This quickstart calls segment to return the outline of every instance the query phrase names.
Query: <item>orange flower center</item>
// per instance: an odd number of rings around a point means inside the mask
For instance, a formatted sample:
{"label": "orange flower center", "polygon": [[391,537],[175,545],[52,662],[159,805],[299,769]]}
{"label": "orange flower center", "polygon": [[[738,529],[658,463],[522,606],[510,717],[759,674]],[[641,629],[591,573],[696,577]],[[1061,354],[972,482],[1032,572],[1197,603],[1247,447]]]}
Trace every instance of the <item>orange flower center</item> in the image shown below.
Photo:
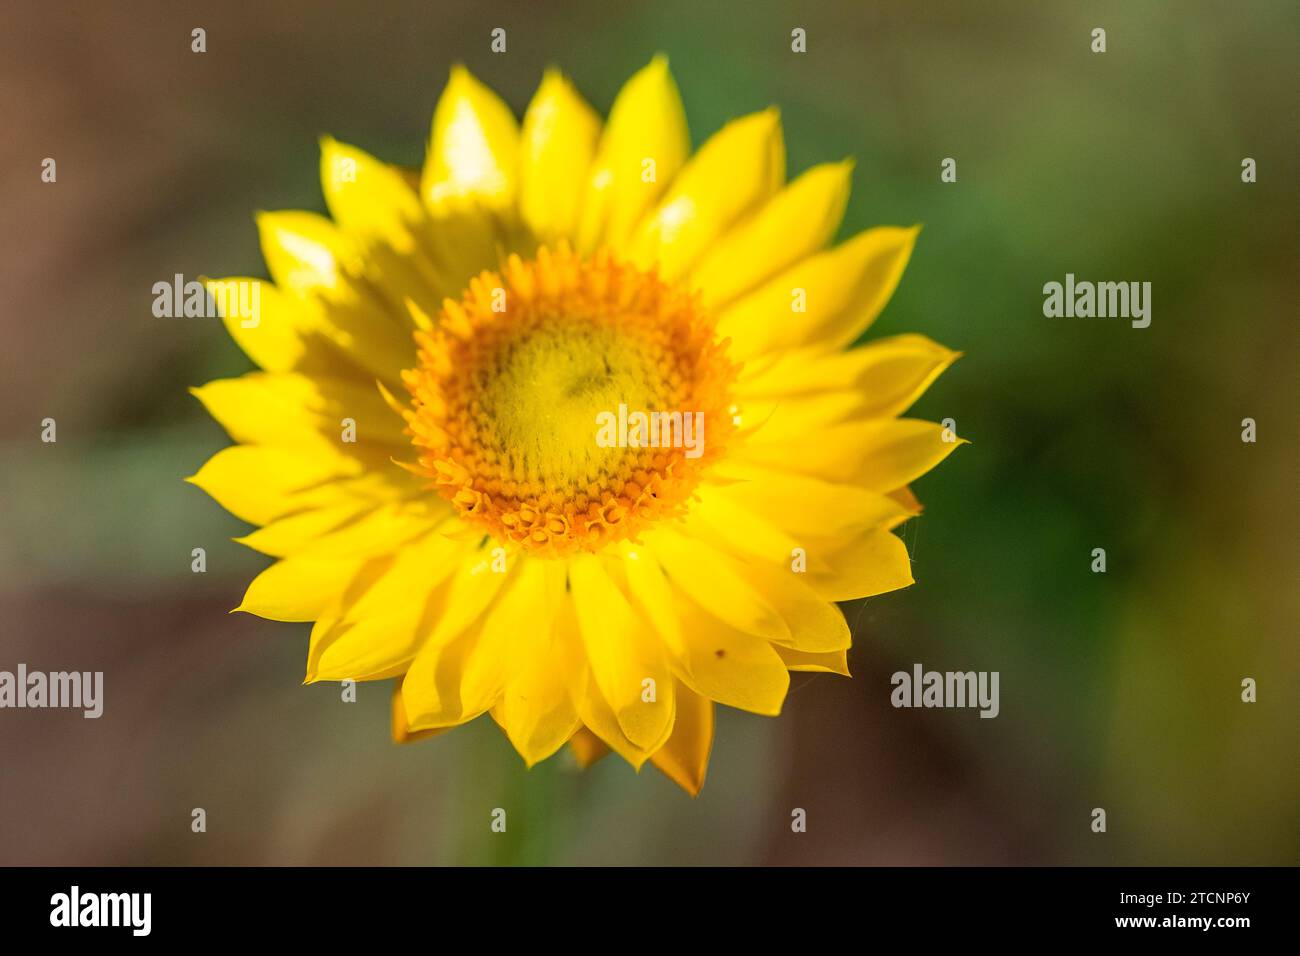
{"label": "orange flower center", "polygon": [[586,260],[562,245],[526,261],[511,255],[502,276],[488,271],[471,281],[460,302],[447,301],[433,329],[416,332],[419,366],[402,374],[413,401],[406,413],[407,430],[419,452],[417,470],[469,520],[497,538],[547,557],[594,550],[636,534],[648,522],[681,514],[706,466],[717,459],[734,427],[728,396],[735,371],[694,295],[602,253]]}

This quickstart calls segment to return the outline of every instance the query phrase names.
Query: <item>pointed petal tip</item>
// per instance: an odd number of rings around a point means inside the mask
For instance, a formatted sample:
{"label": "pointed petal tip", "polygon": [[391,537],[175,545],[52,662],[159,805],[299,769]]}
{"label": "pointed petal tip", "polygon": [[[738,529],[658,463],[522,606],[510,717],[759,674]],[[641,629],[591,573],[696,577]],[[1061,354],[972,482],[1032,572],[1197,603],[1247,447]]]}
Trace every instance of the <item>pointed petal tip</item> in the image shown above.
{"label": "pointed petal tip", "polygon": [[543,70],[542,79],[539,86],[543,88],[547,86],[556,84],[569,85],[569,81],[567,77],[559,66],[555,64],[548,64]]}
{"label": "pointed petal tip", "polygon": [[449,92],[453,87],[466,85],[475,86],[480,85],[480,82],[472,71],[462,62],[455,62],[450,68],[447,88]]}

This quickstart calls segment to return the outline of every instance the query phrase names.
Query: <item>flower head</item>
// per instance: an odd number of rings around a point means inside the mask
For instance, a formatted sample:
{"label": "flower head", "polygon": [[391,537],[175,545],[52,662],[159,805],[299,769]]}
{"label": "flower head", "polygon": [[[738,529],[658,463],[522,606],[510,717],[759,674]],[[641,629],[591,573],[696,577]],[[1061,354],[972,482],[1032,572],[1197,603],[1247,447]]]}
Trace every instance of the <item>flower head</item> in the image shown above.
{"label": "flower head", "polygon": [[277,560],[251,583],[240,609],[279,621],[312,621],[307,681],[394,679],[393,737],[412,741],[490,713],[529,766],[569,743],[585,765],[612,748],[639,769],[648,759],[693,794],[702,784],[712,741],[714,703],[775,716],[794,670],[845,673],[851,631],[836,603],[910,585],[909,557],[894,529],[921,509],[908,486],[958,444],[939,425],[898,417],[957,355],[916,334],[850,347],[884,307],[905,268],[917,230],[876,227],[831,247],[849,193],[850,163],[821,164],[786,184],[781,121],[773,109],[733,120],[691,155],[684,113],[665,60],[656,59],[625,84],[604,124],[560,73],[547,72],[520,125],[495,94],[457,67],[438,103],[424,169],[402,170],[328,138],[322,142],[322,183],[332,219],[303,212],[263,213],[258,222],[272,284],[262,286],[257,316],[226,312],[226,328],[262,370],[194,390],[238,444],[219,452],[191,480],[256,529],[241,541]]}

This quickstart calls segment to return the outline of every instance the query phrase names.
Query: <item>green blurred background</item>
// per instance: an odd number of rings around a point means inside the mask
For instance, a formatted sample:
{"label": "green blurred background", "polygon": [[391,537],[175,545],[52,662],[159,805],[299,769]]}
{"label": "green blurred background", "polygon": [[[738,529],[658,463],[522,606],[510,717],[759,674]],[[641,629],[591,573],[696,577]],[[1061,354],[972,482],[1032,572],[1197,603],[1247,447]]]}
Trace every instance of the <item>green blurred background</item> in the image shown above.
{"label": "green blurred background", "polygon": [[[0,711],[0,863],[941,863],[1296,863],[1300,858],[1296,328],[1300,10],[1295,3],[811,3],[253,3],[43,4],[8,3],[0,33],[0,292],[3,347],[0,415],[0,668],[105,670],[106,713],[98,722],[67,712]],[[225,614],[265,560],[229,541],[246,529],[181,479],[227,441],[184,389],[250,367],[214,320],[153,318],[151,285],[174,275],[263,274],[252,218],[254,209],[321,208],[316,136],[326,132],[392,160],[418,166],[433,106],[452,62],[463,61],[521,111],[546,65],[559,64],[603,113],[624,78],[660,50],[670,56],[697,144],[730,117],[775,103],[783,109],[792,172],[851,154],[859,160],[844,233],[879,223],[926,225],[899,292],[870,335],[918,331],[966,353],[914,410],[924,418],[952,417],[973,442],[916,485],[928,511],[906,529],[918,585],[846,609],[855,623],[854,680],[798,674],[780,719],[722,713],[708,783],[694,801],[649,767],[640,777],[612,758],[581,774],[565,754],[529,772],[488,720],[412,748],[388,743],[388,683],[361,685],[357,704],[341,703],[337,686],[300,687],[308,628]],[[1001,672],[1001,715],[891,709],[889,674],[913,665]],[[1152,281],[1153,324],[1043,318],[1041,286],[1069,272],[1086,279]],[[489,53],[489,30],[507,28],[508,54]],[[489,832],[492,808],[508,809],[508,834]],[[190,573],[190,550],[207,548],[208,574]],[[57,158],[58,184],[40,183],[40,161]],[[58,444],[39,442],[44,417],[58,419]],[[190,29],[206,28],[208,53],[190,53]],[[958,159],[958,183],[940,183],[942,158]],[[1091,833],[1091,808],[1107,808],[1108,833]],[[1090,30],[1107,29],[1108,53],[1090,53]],[[1259,182],[1240,182],[1241,158],[1257,159]],[[789,52],[793,27],[807,29],[808,53]],[[790,833],[793,807],[808,811],[808,833]],[[1094,547],[1108,550],[1108,573],[1090,573]],[[207,810],[207,833],[190,833],[192,807]],[[1239,701],[1245,676],[1258,680],[1258,703]],[[1239,440],[1245,416],[1258,420],[1258,443]]]}

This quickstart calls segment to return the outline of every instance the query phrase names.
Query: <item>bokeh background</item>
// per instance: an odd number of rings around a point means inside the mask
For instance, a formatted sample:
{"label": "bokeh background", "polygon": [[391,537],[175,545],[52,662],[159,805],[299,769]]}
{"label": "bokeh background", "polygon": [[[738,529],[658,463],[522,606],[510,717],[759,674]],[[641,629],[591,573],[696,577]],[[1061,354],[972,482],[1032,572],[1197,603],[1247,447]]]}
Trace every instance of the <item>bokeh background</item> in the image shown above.
{"label": "bokeh background", "polygon": [[[0,25],[0,668],[105,670],[106,712],[97,722],[65,711],[0,711],[0,863],[1245,864],[1300,862],[1300,748],[1296,386],[1300,173],[1300,8],[1288,0],[1217,3],[705,3],[161,2],[52,4],[9,0]],[[388,743],[388,684],[361,684],[358,703],[342,704],[337,686],[300,687],[308,628],[226,614],[265,560],[229,541],[246,529],[182,479],[227,441],[185,388],[250,367],[214,320],[153,318],[151,285],[174,275],[264,275],[251,214],[258,209],[321,208],[316,138],[325,131],[395,161],[419,165],[434,103],[452,62],[464,61],[521,112],[546,64],[559,64],[603,112],[624,78],[660,50],[670,56],[697,144],[732,116],[775,103],[783,109],[792,172],[851,154],[859,159],[845,233],[878,223],[926,225],[900,290],[870,335],[919,331],[966,353],[916,407],[923,418],[953,417],[972,442],[916,486],[928,511],[906,529],[918,585],[846,608],[855,624],[854,680],[800,674],[779,720],[723,712],[706,789],[693,801],[650,767],[639,776],[613,758],[582,774],[565,755],[528,772],[486,717],[458,733],[403,749]],[[1001,715],[891,709],[889,674],[913,665],[1001,672]],[[1153,282],[1153,324],[1043,318],[1041,286],[1065,276]],[[508,29],[508,54],[489,53],[489,30]],[[493,807],[508,808],[508,834],[489,833]],[[40,443],[40,419],[57,418],[58,444]],[[958,159],[958,183],[940,183],[941,158]],[[58,184],[40,183],[40,161],[57,158]],[[808,30],[807,55],[789,52],[794,26]],[[1108,29],[1108,53],[1089,52],[1094,26]],[[1108,573],[1090,573],[1092,548],[1107,548]],[[1108,833],[1091,833],[1091,808],[1107,808]],[[1257,159],[1259,182],[1240,182],[1241,158]],[[208,573],[190,573],[194,546],[208,549]],[[193,27],[207,29],[207,54],[189,52]],[[793,807],[807,809],[808,833],[790,833]],[[1239,701],[1245,676],[1258,680],[1258,703]],[[192,807],[206,808],[207,833],[190,832]],[[1258,420],[1258,443],[1240,441],[1245,416]]]}

